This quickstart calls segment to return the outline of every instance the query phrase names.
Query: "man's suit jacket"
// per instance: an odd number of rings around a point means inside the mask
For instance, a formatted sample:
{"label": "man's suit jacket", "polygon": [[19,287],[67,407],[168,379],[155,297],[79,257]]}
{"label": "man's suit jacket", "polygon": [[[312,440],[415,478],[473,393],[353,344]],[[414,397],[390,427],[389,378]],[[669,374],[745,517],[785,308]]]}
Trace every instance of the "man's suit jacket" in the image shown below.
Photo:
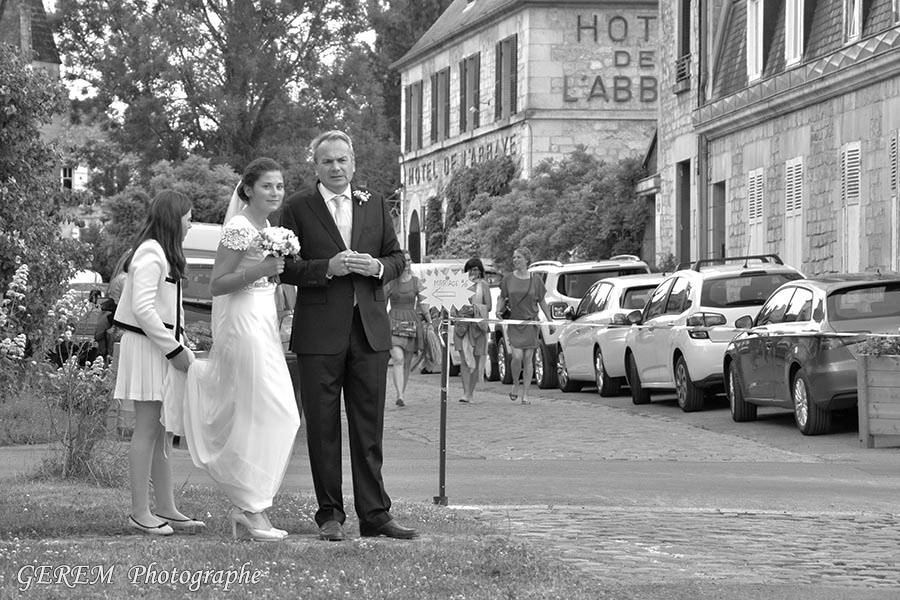
{"label": "man's suit jacket", "polygon": [[298,354],[337,354],[347,347],[352,319],[355,294],[368,342],[375,351],[390,350],[391,340],[383,284],[397,277],[403,269],[404,258],[393,227],[393,223],[382,199],[370,195],[369,200],[362,203],[351,195],[353,221],[351,248],[357,252],[369,254],[384,263],[382,279],[354,274],[327,279],[328,260],[346,247],[317,185],[313,193],[298,193],[288,199],[281,213],[281,225],[294,231],[299,238],[301,249],[298,259],[287,259],[281,281],[298,286],[290,348]]}

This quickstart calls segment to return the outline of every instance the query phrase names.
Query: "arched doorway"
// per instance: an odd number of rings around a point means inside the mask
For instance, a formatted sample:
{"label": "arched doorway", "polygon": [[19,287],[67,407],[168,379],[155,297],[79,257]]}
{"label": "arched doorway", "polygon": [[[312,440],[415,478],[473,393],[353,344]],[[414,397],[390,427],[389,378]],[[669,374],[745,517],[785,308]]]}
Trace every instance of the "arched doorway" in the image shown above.
{"label": "arched doorway", "polygon": [[409,250],[412,261],[416,263],[421,262],[421,231],[419,219],[417,211],[413,210],[411,215],[408,229],[407,248]]}

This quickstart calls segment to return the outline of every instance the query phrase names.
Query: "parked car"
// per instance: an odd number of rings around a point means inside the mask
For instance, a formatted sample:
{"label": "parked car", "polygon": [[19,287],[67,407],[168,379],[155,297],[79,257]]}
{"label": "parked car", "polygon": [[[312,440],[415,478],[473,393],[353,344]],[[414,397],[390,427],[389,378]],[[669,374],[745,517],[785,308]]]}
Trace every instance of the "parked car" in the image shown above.
{"label": "parked car", "polygon": [[696,261],[691,268],[673,272],[655,289],[644,309],[629,314],[628,319],[632,325],[626,334],[624,360],[633,402],[638,405],[650,402],[652,391],[676,390],[679,407],[686,411],[702,410],[705,398],[723,388],[722,360],[727,345],[736,334],[734,323],[737,318],[757,311],[776,288],[783,284],[804,277],[799,271],[785,264],[775,255],[758,255]]}
{"label": "parked car", "polygon": [[[534,354],[534,375],[537,385],[541,388],[557,387],[557,355],[559,326],[566,322],[565,312],[567,308],[577,306],[588,289],[596,282],[602,279],[650,272],[649,266],[634,255],[616,255],[607,260],[566,263],[555,261],[536,261],[529,266],[529,272],[537,274],[542,278],[546,291],[545,300],[551,312],[552,319],[548,321],[543,314],[539,313],[539,320],[544,321],[540,328],[540,346]],[[503,327],[497,327],[492,334],[489,346],[489,370],[505,383],[512,383],[512,375],[510,371],[510,352],[505,343],[506,336]]]}
{"label": "parked car", "polygon": [[626,315],[636,309],[643,309],[655,287],[665,279],[665,274],[640,274],[620,277],[611,277],[595,282],[585,294],[576,308],[567,308],[564,314],[571,322],[560,327],[557,346],[557,370],[559,387],[563,392],[579,391],[585,383],[594,383],[600,395],[605,397],[618,394],[625,382],[624,351],[625,336],[630,325]]}
{"label": "parked car", "polygon": [[824,434],[830,429],[833,411],[855,407],[857,400],[857,381],[856,360],[851,352],[853,345],[863,340],[866,333],[897,333],[900,322],[900,276],[883,277],[866,274],[830,276],[790,282],[779,287],[770,297],[754,319],[748,315],[737,320],[736,326],[742,330],[727,346],[723,367],[727,382],[726,389],[733,419],[738,422],[756,420],[758,406],[772,406],[792,409],[797,426],[804,435]]}
{"label": "parked car", "polygon": [[[212,296],[209,286],[215,255],[222,232],[222,226],[217,224],[193,223],[183,243],[183,249],[187,263],[186,279],[182,292],[186,328],[190,330],[190,325],[203,322],[211,323]],[[294,302],[296,294],[294,286],[283,284],[276,295],[280,331],[282,342],[286,352],[291,332]]]}

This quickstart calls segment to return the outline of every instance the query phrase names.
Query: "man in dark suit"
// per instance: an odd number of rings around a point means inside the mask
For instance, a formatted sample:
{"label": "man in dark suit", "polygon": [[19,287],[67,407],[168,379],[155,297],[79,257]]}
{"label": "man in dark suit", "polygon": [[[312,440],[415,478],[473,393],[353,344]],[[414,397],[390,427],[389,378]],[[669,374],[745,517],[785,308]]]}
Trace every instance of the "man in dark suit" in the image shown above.
{"label": "man in dark suit", "polygon": [[383,284],[399,276],[405,262],[388,212],[382,200],[350,185],[356,167],[351,139],[341,131],[330,131],[319,136],[310,144],[318,182],[313,193],[299,193],[288,199],[281,217],[282,225],[296,232],[301,245],[300,257],[286,263],[281,281],[299,286],[290,347],[298,356],[300,371],[300,395],[306,422],[311,469],[319,508],[315,517],[322,540],[342,541],[345,516],[342,499],[340,398],[343,391],[348,424],[355,505],[362,536],[386,536],[404,539],[416,537],[417,531],[397,525],[389,513],[391,502],[385,491],[381,473],[383,425],[388,360],[391,341]]}

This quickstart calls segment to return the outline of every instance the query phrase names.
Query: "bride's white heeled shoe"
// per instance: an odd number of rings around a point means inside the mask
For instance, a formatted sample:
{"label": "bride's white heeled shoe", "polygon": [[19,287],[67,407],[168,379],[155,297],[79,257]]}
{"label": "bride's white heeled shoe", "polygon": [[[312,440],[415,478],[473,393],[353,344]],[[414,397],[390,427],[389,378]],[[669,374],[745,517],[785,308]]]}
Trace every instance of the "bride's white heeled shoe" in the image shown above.
{"label": "bride's white heeled shoe", "polygon": [[238,540],[238,525],[242,525],[253,541],[281,541],[286,537],[287,533],[282,530],[278,530],[273,527],[266,529],[259,529],[254,527],[242,509],[233,508],[229,515],[232,526],[232,537]]}

